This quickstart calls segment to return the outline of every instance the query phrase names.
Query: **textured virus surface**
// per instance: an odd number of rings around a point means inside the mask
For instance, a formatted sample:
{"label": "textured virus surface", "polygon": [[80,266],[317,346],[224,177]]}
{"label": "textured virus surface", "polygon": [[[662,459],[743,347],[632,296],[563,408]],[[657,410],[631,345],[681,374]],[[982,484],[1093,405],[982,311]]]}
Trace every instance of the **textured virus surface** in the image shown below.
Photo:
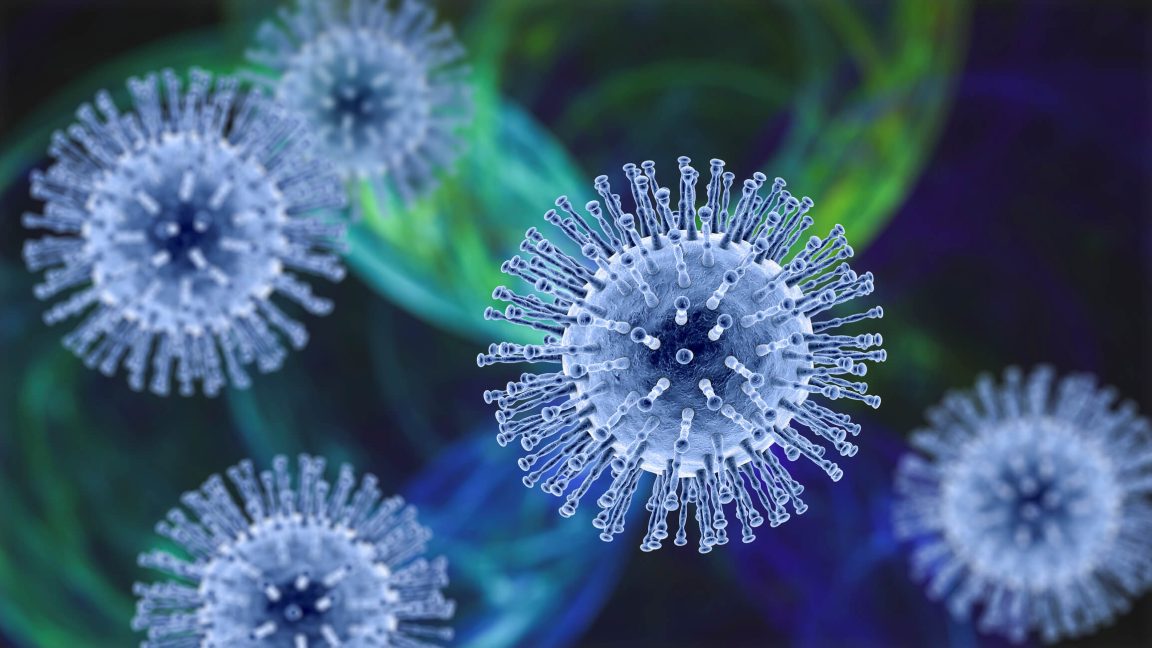
{"label": "textured virus surface", "polygon": [[416,512],[398,497],[382,500],[375,476],[365,475],[357,488],[351,467],[344,465],[333,489],[324,478],[325,459],[301,455],[295,484],[286,457],[276,457],[272,470],[256,474],[249,460],[226,471],[240,496],[237,502],[219,475],[212,475],[200,489],[184,494],[181,501],[193,517],[177,507],[157,527],[158,532],[184,548],[188,559],[159,550],[140,555],[140,565],[169,574],[174,580],[134,587],[139,600],[133,628],[149,633],[143,647],[206,646],[226,648],[282,647],[286,648],[396,646],[411,648],[439,645],[451,638],[451,629],[426,622],[451,619],[455,605],[442,597],[441,589],[447,585],[446,560],[421,558],[431,533],[416,522]]}
{"label": "textured virus surface", "polygon": [[727,541],[724,504],[734,500],[745,543],[755,539],[751,529],[764,522],[757,501],[773,527],[787,520],[786,503],[802,514],[801,488],[770,448],[776,445],[790,461],[804,455],[837,481],[843,472],[819,446],[792,425],[798,423],[848,457],[858,449],[845,438],[860,431],[849,417],[811,401],[810,395],[860,400],[877,408],[880,398],[864,394],[868,386],[842,377],[865,375],[864,361],[884,361],[880,335],[839,336],[829,332],[842,325],[883,315],[879,307],[850,316],[816,320],[824,311],[874,290],[871,274],[858,275],[843,261],[853,254],[839,225],[826,238],[812,237],[793,254],[793,247],[811,223],[812,200],[792,197],[780,178],[765,189],[766,177],[759,172],[745,182],[738,201],[732,206],[729,192],[734,176],[713,159],[703,207],[696,204],[697,171],[680,157],[679,201],[657,181],[653,162],[624,165],[636,211],[629,215],[603,175],[594,182],[602,200],[586,204],[590,219],[578,214],[565,196],[544,217],[571,240],[588,261],[569,256],[532,227],[519,248],[532,258],[513,257],[501,269],[532,284],[544,296],[520,295],[501,285],[493,297],[509,303],[503,312],[489,308],[484,315],[543,331],[543,345],[492,344],[477,364],[536,362],[561,364],[560,372],[523,375],[503,390],[485,392],[485,401],[497,403],[501,445],[517,439],[530,454],[519,460],[529,487],[541,480],[544,491],[567,497],[560,514],[570,516],[595,480],[609,467],[614,479],[597,503],[602,509],[594,523],[605,541],[623,530],[625,515],[644,471],[656,475],[645,507],[652,513],[641,549],[655,550],[668,535],[667,513],[678,511],[677,545],[686,544],[687,503],[694,503],[702,553]]}
{"label": "textured virus surface", "polygon": [[420,0],[401,0],[394,9],[390,0],[297,0],[294,11],[282,11],[278,21],[265,23],[257,33],[257,46],[248,53],[249,61],[277,73],[272,82],[278,100],[301,115],[318,138],[323,153],[329,156],[347,178],[388,180],[402,197],[408,200],[431,185],[437,170],[448,166],[458,154],[457,130],[470,118],[470,98],[464,81],[467,71],[462,64],[463,51],[448,25],[435,26],[435,14]]}
{"label": "textured virus surface", "polygon": [[299,126],[257,93],[239,93],[236,82],[193,69],[186,92],[178,76],[166,70],[162,87],[156,74],[128,81],[135,110],[121,114],[106,91],[96,95],[97,110],[86,104],[78,110],[78,123],[53,136],[50,152],[55,161],[48,171],[32,173],[32,195],[47,202],[43,214],[25,214],[24,226],[49,230],[53,233],[26,243],[23,254],[31,271],[47,270],[34,294],[44,300],[70,293],[44,314],[49,325],[88,311],[80,326],[64,338],[65,346],[109,376],[124,364],[131,387],[142,390],[151,358],[151,391],[167,395],[174,367],[181,394],[192,395],[197,382],[212,396],[229,380],[237,387],[249,386],[245,366],[255,362],[262,372],[278,369],[286,353],[279,334],[298,349],[308,341],[305,329],[270,300],[279,293],[312,314],[327,314],[332,303],[317,297],[293,270],[340,281],[345,273],[335,252],[342,244],[343,225],[321,219],[316,211],[343,204],[339,177],[311,159]]}
{"label": "textured virus surface", "polygon": [[927,580],[932,598],[946,597],[951,614],[962,620],[980,606],[979,629],[1021,641],[1032,631],[1048,641],[1089,633],[1129,607],[1129,600],[1152,585],[1152,443],[1152,428],[1130,402],[1114,408],[1115,391],[1096,387],[1092,376],[1074,375],[1055,381],[1052,369],[1040,367],[1025,377],[1018,369],[1008,369],[999,387],[988,376],[980,377],[974,394],[952,394],[927,415],[932,427],[915,432],[912,444],[923,453],[905,456],[897,472],[894,524],[897,536],[915,541],[912,563],[916,575]]}

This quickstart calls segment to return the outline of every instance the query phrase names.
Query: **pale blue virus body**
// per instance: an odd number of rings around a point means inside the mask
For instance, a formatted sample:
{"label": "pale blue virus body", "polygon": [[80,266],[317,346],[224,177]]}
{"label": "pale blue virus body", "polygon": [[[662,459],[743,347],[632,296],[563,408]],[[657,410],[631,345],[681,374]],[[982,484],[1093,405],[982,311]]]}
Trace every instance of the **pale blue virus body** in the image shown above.
{"label": "pale blue virus body", "polygon": [[454,605],[441,591],[448,583],[444,558],[423,559],[430,532],[418,523],[415,509],[396,497],[382,500],[375,476],[367,474],[357,488],[352,467],[343,465],[334,488],[324,479],[325,459],[301,455],[295,481],[286,457],[275,457],[272,468],[257,475],[250,461],[244,461],[226,471],[240,497],[236,500],[219,475],[212,475],[199,490],[186,493],[180,499],[186,509],[172,509],[156,531],[184,549],[186,557],[159,550],[141,554],[139,565],[170,575],[169,581],[134,586],[138,601],[132,628],[148,633],[142,647],[292,648],[393,646],[411,648],[441,645],[452,637],[452,630],[439,623],[453,617]]}
{"label": "pale blue virus body", "polygon": [[1152,586],[1152,427],[1131,402],[1115,407],[1115,390],[1097,387],[1091,375],[1070,375],[1057,381],[1052,369],[1043,366],[1027,374],[1010,367],[1001,385],[982,375],[973,394],[953,393],[927,414],[931,427],[914,432],[912,443],[920,452],[906,455],[897,470],[894,527],[898,537],[914,542],[912,565],[917,577],[926,579],[930,597],[947,598],[949,611],[960,621],[979,613],[978,628],[1021,642],[1032,631],[1048,642],[1090,633],[1128,608],[1131,599]]}
{"label": "pale blue virus body", "polygon": [[484,392],[486,401],[498,403],[499,443],[517,440],[529,454],[519,460],[529,487],[541,480],[544,491],[567,498],[559,513],[569,517],[597,478],[611,467],[612,484],[597,502],[602,509],[594,522],[606,542],[623,530],[625,515],[644,471],[656,475],[645,506],[651,514],[641,549],[656,550],[668,534],[667,513],[678,511],[677,545],[686,544],[687,503],[694,504],[702,554],[727,541],[724,504],[735,501],[745,543],[754,539],[753,529],[764,522],[757,501],[773,527],[788,519],[785,503],[803,513],[802,488],[770,448],[776,445],[790,461],[804,455],[837,481],[843,472],[795,423],[825,440],[843,456],[852,456],[858,447],[845,439],[861,429],[846,416],[813,402],[811,395],[859,400],[877,408],[880,398],[866,393],[867,385],[843,377],[866,375],[865,361],[884,361],[879,334],[834,335],[837,326],[882,316],[881,308],[820,321],[822,312],[873,291],[872,274],[857,275],[845,261],[853,254],[838,224],[826,238],[812,237],[793,254],[793,248],[812,221],[810,199],[793,197],[779,178],[765,189],[766,176],[758,172],[745,182],[738,201],[731,205],[729,191],[734,178],[721,160],[712,160],[705,205],[697,207],[696,184],[699,174],[686,158],[679,158],[679,200],[658,183],[653,162],[624,166],[636,214],[627,213],[604,175],[594,181],[601,200],[587,203],[588,218],[576,212],[566,196],[544,217],[571,240],[587,260],[568,255],[532,227],[520,247],[531,258],[513,257],[501,269],[532,284],[543,296],[521,295],[501,285],[493,296],[509,304],[503,312],[489,308],[484,315],[543,331],[543,344],[493,343],[477,364],[540,362],[560,364],[559,372],[524,375],[501,390]]}
{"label": "pale blue virus body", "polygon": [[462,50],[449,25],[437,25],[434,13],[422,0],[402,0],[394,7],[392,0],[296,0],[292,10],[281,10],[278,20],[266,22],[257,33],[256,46],[247,53],[249,61],[274,73],[255,77],[271,85],[278,100],[303,117],[318,139],[322,153],[330,158],[347,179],[383,181],[407,201],[430,188],[441,171],[450,166],[461,150],[459,131],[471,118],[471,105]]}
{"label": "pale blue virus body", "polygon": [[25,214],[24,227],[49,230],[52,234],[26,242],[23,255],[31,271],[45,270],[44,281],[35,287],[36,297],[46,300],[68,293],[43,316],[49,325],[88,312],[80,326],[63,338],[66,347],[110,377],[123,364],[132,389],[143,390],[151,358],[151,392],[168,394],[174,367],[181,394],[193,395],[199,382],[205,394],[214,395],[229,381],[240,389],[251,384],[244,367],[253,363],[264,373],[279,368],[286,354],[281,336],[298,349],[308,341],[305,329],[271,300],[277,294],[313,314],[328,314],[332,303],[314,295],[297,271],[337,281],[345,275],[338,255],[345,226],[324,216],[325,209],[343,206],[341,181],[325,164],[310,158],[300,124],[257,93],[239,91],[237,81],[193,69],[186,91],[180,78],[171,71],[128,81],[135,110],[121,114],[107,91],[96,95],[96,110],[86,103],[77,111],[78,123],[53,136],[50,152],[55,161],[46,172],[32,172],[32,196],[46,202],[43,214]]}

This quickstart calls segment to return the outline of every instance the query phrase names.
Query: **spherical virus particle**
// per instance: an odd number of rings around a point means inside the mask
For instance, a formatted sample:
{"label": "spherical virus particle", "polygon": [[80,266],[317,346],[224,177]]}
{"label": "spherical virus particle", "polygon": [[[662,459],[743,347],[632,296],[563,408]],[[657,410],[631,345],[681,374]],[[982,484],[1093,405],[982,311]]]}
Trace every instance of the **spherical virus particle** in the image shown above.
{"label": "spherical virus particle", "polygon": [[911,442],[921,452],[904,457],[897,471],[894,525],[898,537],[914,541],[913,572],[927,580],[930,597],[947,597],[950,612],[961,621],[981,606],[979,629],[1021,642],[1033,630],[1049,641],[1090,633],[1128,607],[1130,599],[1152,586],[1152,427],[1130,403],[1114,408],[1115,391],[1096,388],[1092,376],[1072,375],[1055,382],[1053,370],[1042,367],[1025,376],[1017,369],[1008,369],[999,387],[986,375],[978,380],[975,394],[952,394],[927,415],[932,427],[915,432]]}
{"label": "spherical virus particle", "polygon": [[255,474],[251,461],[244,461],[226,472],[241,496],[238,504],[219,475],[212,475],[199,490],[186,493],[180,500],[197,519],[190,519],[183,509],[173,509],[156,530],[185,549],[190,560],[160,550],[140,555],[140,565],[169,574],[174,580],[134,587],[139,600],[132,628],[149,634],[142,647],[211,646],[234,648],[280,647],[284,648],[394,646],[412,647],[440,645],[451,638],[451,629],[425,622],[451,619],[455,605],[442,597],[441,589],[447,585],[446,560],[421,558],[431,532],[417,523],[415,510],[397,497],[381,500],[376,478],[366,474],[356,489],[352,467],[342,466],[334,491],[324,477],[325,459],[301,455],[297,483],[293,484],[286,457],[276,457],[272,470]]}
{"label": "spherical virus particle", "polygon": [[265,373],[279,368],[286,354],[277,330],[297,349],[307,342],[305,328],[270,301],[273,294],[282,295],[312,314],[327,314],[333,306],[290,271],[300,271],[337,281],[345,274],[336,252],[342,245],[343,224],[322,219],[318,212],[344,204],[340,180],[326,165],[311,159],[299,125],[257,93],[241,94],[232,78],[213,79],[206,71],[192,70],[186,92],[175,73],[164,71],[163,96],[157,74],[128,81],[136,110],[122,115],[106,91],[96,95],[97,112],[87,103],[77,111],[79,122],[53,136],[50,152],[55,161],[46,173],[32,172],[32,196],[47,202],[43,214],[25,214],[23,225],[55,233],[26,243],[23,254],[31,271],[47,270],[35,296],[45,300],[73,291],[44,314],[49,325],[89,310],[81,326],[64,338],[65,346],[109,376],[123,363],[132,389],[143,389],[148,358],[152,357],[151,391],[161,395],[169,393],[173,365],[182,395],[193,395],[197,381],[207,395],[215,395],[229,380],[239,388],[251,383],[244,367],[254,362]]}
{"label": "spherical virus particle", "polygon": [[270,81],[278,100],[303,117],[318,136],[323,153],[332,159],[346,178],[387,180],[402,198],[410,199],[433,184],[437,170],[448,167],[459,153],[458,129],[470,119],[471,107],[462,50],[448,25],[435,26],[435,14],[421,0],[402,0],[393,10],[390,0],[297,0],[294,10],[281,12],[279,21],[266,22],[257,33],[257,46],[248,52],[248,60],[275,73]]}
{"label": "spherical virus particle", "polygon": [[594,523],[605,541],[623,530],[625,515],[644,471],[656,475],[646,505],[651,514],[642,550],[656,550],[667,535],[667,513],[678,510],[677,546],[686,543],[687,502],[695,504],[701,553],[727,541],[723,505],[734,500],[745,543],[764,519],[753,501],[758,500],[773,527],[787,520],[786,503],[802,514],[801,488],[770,448],[777,445],[791,461],[803,454],[837,481],[843,471],[824,455],[825,450],[790,425],[797,422],[830,443],[841,455],[852,456],[858,448],[845,438],[860,431],[848,417],[811,401],[809,395],[860,400],[876,408],[880,398],[865,394],[868,385],[841,377],[865,375],[864,361],[884,361],[880,335],[837,336],[827,332],[842,325],[883,315],[881,309],[820,321],[814,319],[832,307],[873,291],[872,275],[856,275],[844,261],[853,254],[839,225],[825,238],[813,237],[786,261],[795,243],[812,223],[812,200],[792,197],[780,178],[762,195],[766,177],[759,173],[745,181],[739,202],[732,208],[729,193],[734,176],[713,159],[706,204],[697,209],[696,184],[699,173],[680,157],[680,196],[674,206],[669,189],[658,184],[653,162],[624,165],[637,214],[626,214],[604,175],[594,182],[602,200],[586,204],[591,220],[577,213],[565,196],[544,217],[574,242],[588,262],[576,261],[532,228],[519,248],[532,258],[513,257],[501,269],[534,285],[545,297],[520,295],[501,285],[493,296],[510,304],[503,312],[488,308],[484,316],[532,327],[546,334],[542,345],[492,344],[477,364],[536,362],[560,363],[558,373],[525,374],[502,390],[485,392],[485,401],[497,403],[501,445],[517,439],[530,454],[520,460],[528,487],[543,479],[542,489],[559,497],[574,484],[559,512],[569,517],[597,478],[610,466],[614,480],[597,502],[602,509]]}

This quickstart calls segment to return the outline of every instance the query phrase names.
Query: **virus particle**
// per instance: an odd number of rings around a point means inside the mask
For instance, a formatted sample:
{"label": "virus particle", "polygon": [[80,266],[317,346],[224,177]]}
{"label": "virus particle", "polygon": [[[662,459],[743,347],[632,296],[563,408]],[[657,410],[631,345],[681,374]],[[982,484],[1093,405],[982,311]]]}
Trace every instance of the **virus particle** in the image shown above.
{"label": "virus particle", "polygon": [[282,11],[278,21],[267,21],[257,33],[257,46],[248,52],[249,61],[274,73],[263,78],[272,86],[279,101],[302,116],[319,140],[322,152],[333,160],[346,179],[387,181],[403,199],[410,200],[434,184],[437,170],[448,167],[459,153],[458,129],[470,119],[471,107],[462,50],[448,25],[434,26],[435,14],[420,0],[403,0],[394,10],[389,0],[297,0],[294,11]]}
{"label": "virus particle", "polygon": [[157,527],[157,532],[183,547],[190,559],[158,550],[140,555],[139,565],[169,574],[172,580],[134,586],[138,599],[133,629],[147,632],[146,647],[191,646],[263,647],[354,646],[432,646],[451,639],[452,630],[427,621],[451,619],[455,603],[444,599],[440,590],[447,585],[446,562],[442,557],[429,561],[421,557],[431,533],[416,521],[416,511],[399,497],[382,500],[375,476],[365,475],[357,488],[351,466],[343,465],[333,490],[324,478],[325,459],[300,455],[298,481],[294,485],[286,457],[276,457],[272,469],[256,474],[249,460],[226,471],[241,498],[235,499],[219,475],[212,475],[199,490],[183,494],[181,501],[193,517],[177,507]]}
{"label": "virus particle", "polygon": [[300,271],[338,282],[345,274],[336,252],[342,245],[343,225],[320,218],[319,211],[344,204],[339,178],[324,165],[311,159],[299,125],[257,93],[239,93],[236,81],[193,69],[186,92],[174,72],[163,72],[163,94],[156,74],[128,81],[136,110],[121,114],[106,91],[96,95],[97,111],[85,103],[77,112],[79,122],[53,136],[50,152],[55,161],[46,173],[31,173],[32,196],[47,202],[43,214],[25,214],[24,225],[54,233],[25,243],[24,258],[31,271],[45,270],[44,281],[35,287],[36,297],[45,300],[72,291],[44,314],[49,325],[89,311],[81,325],[63,339],[66,347],[110,377],[123,364],[132,388],[141,391],[151,356],[151,392],[168,395],[174,366],[181,394],[194,395],[197,381],[207,395],[215,395],[229,381],[240,389],[251,384],[244,367],[255,362],[262,372],[277,370],[286,355],[280,333],[297,349],[308,341],[305,329],[269,299],[276,293],[314,314],[323,315],[333,308],[292,271]]}
{"label": "virus particle", "polygon": [[913,541],[912,570],[924,580],[931,598],[947,598],[950,612],[962,621],[980,607],[979,629],[1019,642],[1035,631],[1047,642],[1090,633],[1129,607],[1129,600],[1152,586],[1152,458],[1152,428],[1130,402],[1114,408],[1115,391],[1096,388],[1093,377],[1075,374],[1056,381],[1052,369],[1041,367],[1026,376],[1011,367],[998,387],[988,375],[978,379],[975,394],[952,394],[927,414],[932,427],[915,432],[911,442],[922,453],[905,456],[897,470],[894,527],[899,538]]}
{"label": "virus particle", "polygon": [[623,530],[625,515],[644,471],[656,475],[645,507],[651,514],[642,550],[657,550],[668,533],[667,513],[678,510],[677,546],[686,544],[687,503],[694,504],[702,554],[727,541],[724,505],[734,500],[745,543],[764,519],[754,502],[758,500],[773,527],[789,519],[785,504],[802,514],[801,488],[771,449],[775,444],[790,461],[803,455],[837,481],[843,473],[820,446],[790,425],[797,422],[832,445],[841,455],[852,456],[858,448],[845,439],[861,429],[848,418],[808,399],[814,393],[829,399],[851,398],[878,408],[881,399],[865,394],[868,385],[841,377],[866,375],[865,361],[884,361],[880,335],[839,336],[828,332],[844,324],[882,316],[881,308],[816,322],[821,312],[873,291],[872,274],[857,275],[844,261],[853,254],[838,224],[826,238],[813,237],[788,259],[801,234],[812,224],[810,199],[793,197],[778,178],[762,196],[766,177],[760,173],[745,181],[739,201],[731,206],[729,191],[734,177],[720,160],[712,160],[705,205],[697,207],[696,184],[699,174],[681,157],[678,202],[658,183],[653,162],[624,165],[637,213],[627,213],[603,175],[594,184],[603,202],[588,202],[589,219],[577,213],[568,198],[560,197],[544,218],[566,235],[589,261],[577,261],[532,227],[519,247],[532,258],[512,257],[501,269],[532,284],[544,296],[520,295],[501,285],[493,298],[510,303],[503,312],[488,308],[484,317],[520,324],[544,332],[543,344],[493,343],[477,364],[540,362],[561,364],[558,373],[525,374],[502,390],[485,392],[485,401],[498,403],[499,444],[518,439],[529,454],[519,460],[525,482],[559,497],[573,484],[559,513],[569,517],[598,477],[610,466],[614,479],[598,501],[601,510],[594,522],[605,542]]}

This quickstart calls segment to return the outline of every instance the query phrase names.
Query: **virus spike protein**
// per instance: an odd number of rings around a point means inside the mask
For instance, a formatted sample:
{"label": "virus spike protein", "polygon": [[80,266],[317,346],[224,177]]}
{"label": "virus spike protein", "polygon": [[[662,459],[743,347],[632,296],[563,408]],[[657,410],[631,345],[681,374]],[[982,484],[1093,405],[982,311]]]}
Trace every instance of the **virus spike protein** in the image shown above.
{"label": "virus spike protein", "polygon": [[911,443],[918,451],[903,458],[896,473],[895,535],[914,544],[911,560],[915,577],[926,580],[931,598],[947,598],[950,613],[964,621],[980,606],[979,629],[1021,642],[1033,631],[1048,643],[1090,633],[1128,608],[1130,600],[1152,586],[1152,428],[1130,402],[1114,408],[1115,391],[1097,388],[1091,375],[1070,375],[1057,381],[1051,368],[1039,367],[1026,376],[1016,368],[1006,370],[1003,385],[996,386],[988,375],[980,377],[973,394],[953,393],[927,415],[932,427],[914,432]]}
{"label": "virus spike protein", "polygon": [[588,262],[568,256],[532,227],[520,247],[530,258],[515,256],[503,264],[502,271],[525,281],[545,296],[521,295],[501,285],[493,298],[509,303],[505,310],[487,309],[484,317],[512,322],[544,332],[543,344],[493,343],[477,364],[540,362],[560,364],[560,372],[523,375],[503,390],[485,391],[485,401],[498,404],[499,443],[518,440],[529,454],[519,460],[525,482],[560,497],[572,485],[559,512],[569,517],[597,477],[610,468],[612,483],[598,501],[601,511],[594,523],[606,541],[623,529],[625,514],[645,471],[656,475],[645,507],[652,514],[641,549],[656,550],[667,536],[667,513],[679,510],[678,546],[685,544],[686,503],[695,504],[701,553],[727,541],[724,504],[735,501],[745,543],[755,539],[751,529],[764,522],[757,501],[774,527],[788,519],[785,503],[802,514],[801,488],[769,447],[778,445],[790,461],[803,455],[838,481],[842,469],[824,456],[825,450],[790,425],[798,422],[847,457],[858,448],[845,439],[861,429],[847,417],[810,401],[809,395],[858,400],[877,408],[880,397],[866,394],[867,384],[842,377],[866,375],[866,361],[884,361],[879,334],[833,335],[826,331],[863,319],[883,316],[880,307],[846,317],[815,320],[823,311],[873,291],[872,274],[857,275],[844,261],[853,254],[838,224],[826,238],[813,237],[789,258],[790,251],[811,223],[812,200],[794,198],[779,179],[764,193],[765,175],[757,173],[746,182],[734,207],[729,192],[734,176],[713,159],[704,205],[697,207],[695,189],[699,173],[680,157],[680,198],[674,210],[670,190],[657,184],[654,163],[624,165],[637,213],[628,214],[604,175],[594,181],[601,200],[587,203],[590,220],[577,213],[565,196],[544,217],[574,243]]}
{"label": "virus spike protein", "polygon": [[187,558],[158,550],[140,555],[139,565],[168,574],[172,580],[134,586],[138,601],[133,629],[147,632],[146,648],[209,646],[256,648],[263,646],[435,646],[451,639],[452,630],[425,622],[452,618],[454,602],[444,599],[440,590],[447,585],[446,560],[421,558],[431,533],[416,521],[416,511],[397,497],[382,500],[375,476],[365,475],[357,488],[351,466],[343,465],[334,491],[324,477],[325,459],[301,455],[295,485],[285,456],[275,458],[272,469],[257,474],[249,460],[226,471],[240,497],[236,500],[219,475],[212,475],[199,490],[186,493],[180,500],[188,510],[174,508],[156,530],[183,548]]}
{"label": "virus spike protein", "polygon": [[25,243],[24,258],[31,271],[47,270],[34,294],[44,301],[73,290],[44,314],[49,325],[90,311],[78,328],[64,338],[65,346],[109,377],[124,364],[132,389],[143,390],[151,356],[151,391],[164,396],[169,392],[173,369],[182,395],[193,395],[199,382],[205,394],[214,396],[228,381],[242,389],[251,383],[244,367],[254,362],[262,372],[276,370],[286,355],[279,332],[297,349],[308,341],[304,326],[284,313],[270,298],[276,292],[312,314],[325,315],[333,307],[290,271],[298,271],[338,282],[345,273],[336,253],[342,248],[343,224],[320,219],[315,212],[345,204],[339,178],[309,156],[308,144],[297,123],[259,93],[239,93],[235,79],[220,77],[214,85],[208,72],[193,69],[187,89],[172,71],[127,82],[135,103],[133,112],[120,113],[107,92],[97,94],[96,109],[86,103],[77,112],[79,122],[52,137],[50,169],[31,175],[32,196],[46,202],[43,214],[25,214],[24,227],[49,230],[52,234]]}
{"label": "virus spike protein", "polygon": [[293,9],[262,25],[247,56],[251,63],[272,73],[270,77],[258,72],[251,77],[273,89],[278,100],[302,117],[317,135],[322,153],[334,162],[345,179],[385,181],[407,202],[433,187],[437,171],[450,166],[462,149],[458,132],[471,118],[471,97],[466,81],[469,70],[463,63],[464,52],[449,25],[436,25],[434,12],[422,0],[401,0],[394,9],[390,0],[297,0]]}

